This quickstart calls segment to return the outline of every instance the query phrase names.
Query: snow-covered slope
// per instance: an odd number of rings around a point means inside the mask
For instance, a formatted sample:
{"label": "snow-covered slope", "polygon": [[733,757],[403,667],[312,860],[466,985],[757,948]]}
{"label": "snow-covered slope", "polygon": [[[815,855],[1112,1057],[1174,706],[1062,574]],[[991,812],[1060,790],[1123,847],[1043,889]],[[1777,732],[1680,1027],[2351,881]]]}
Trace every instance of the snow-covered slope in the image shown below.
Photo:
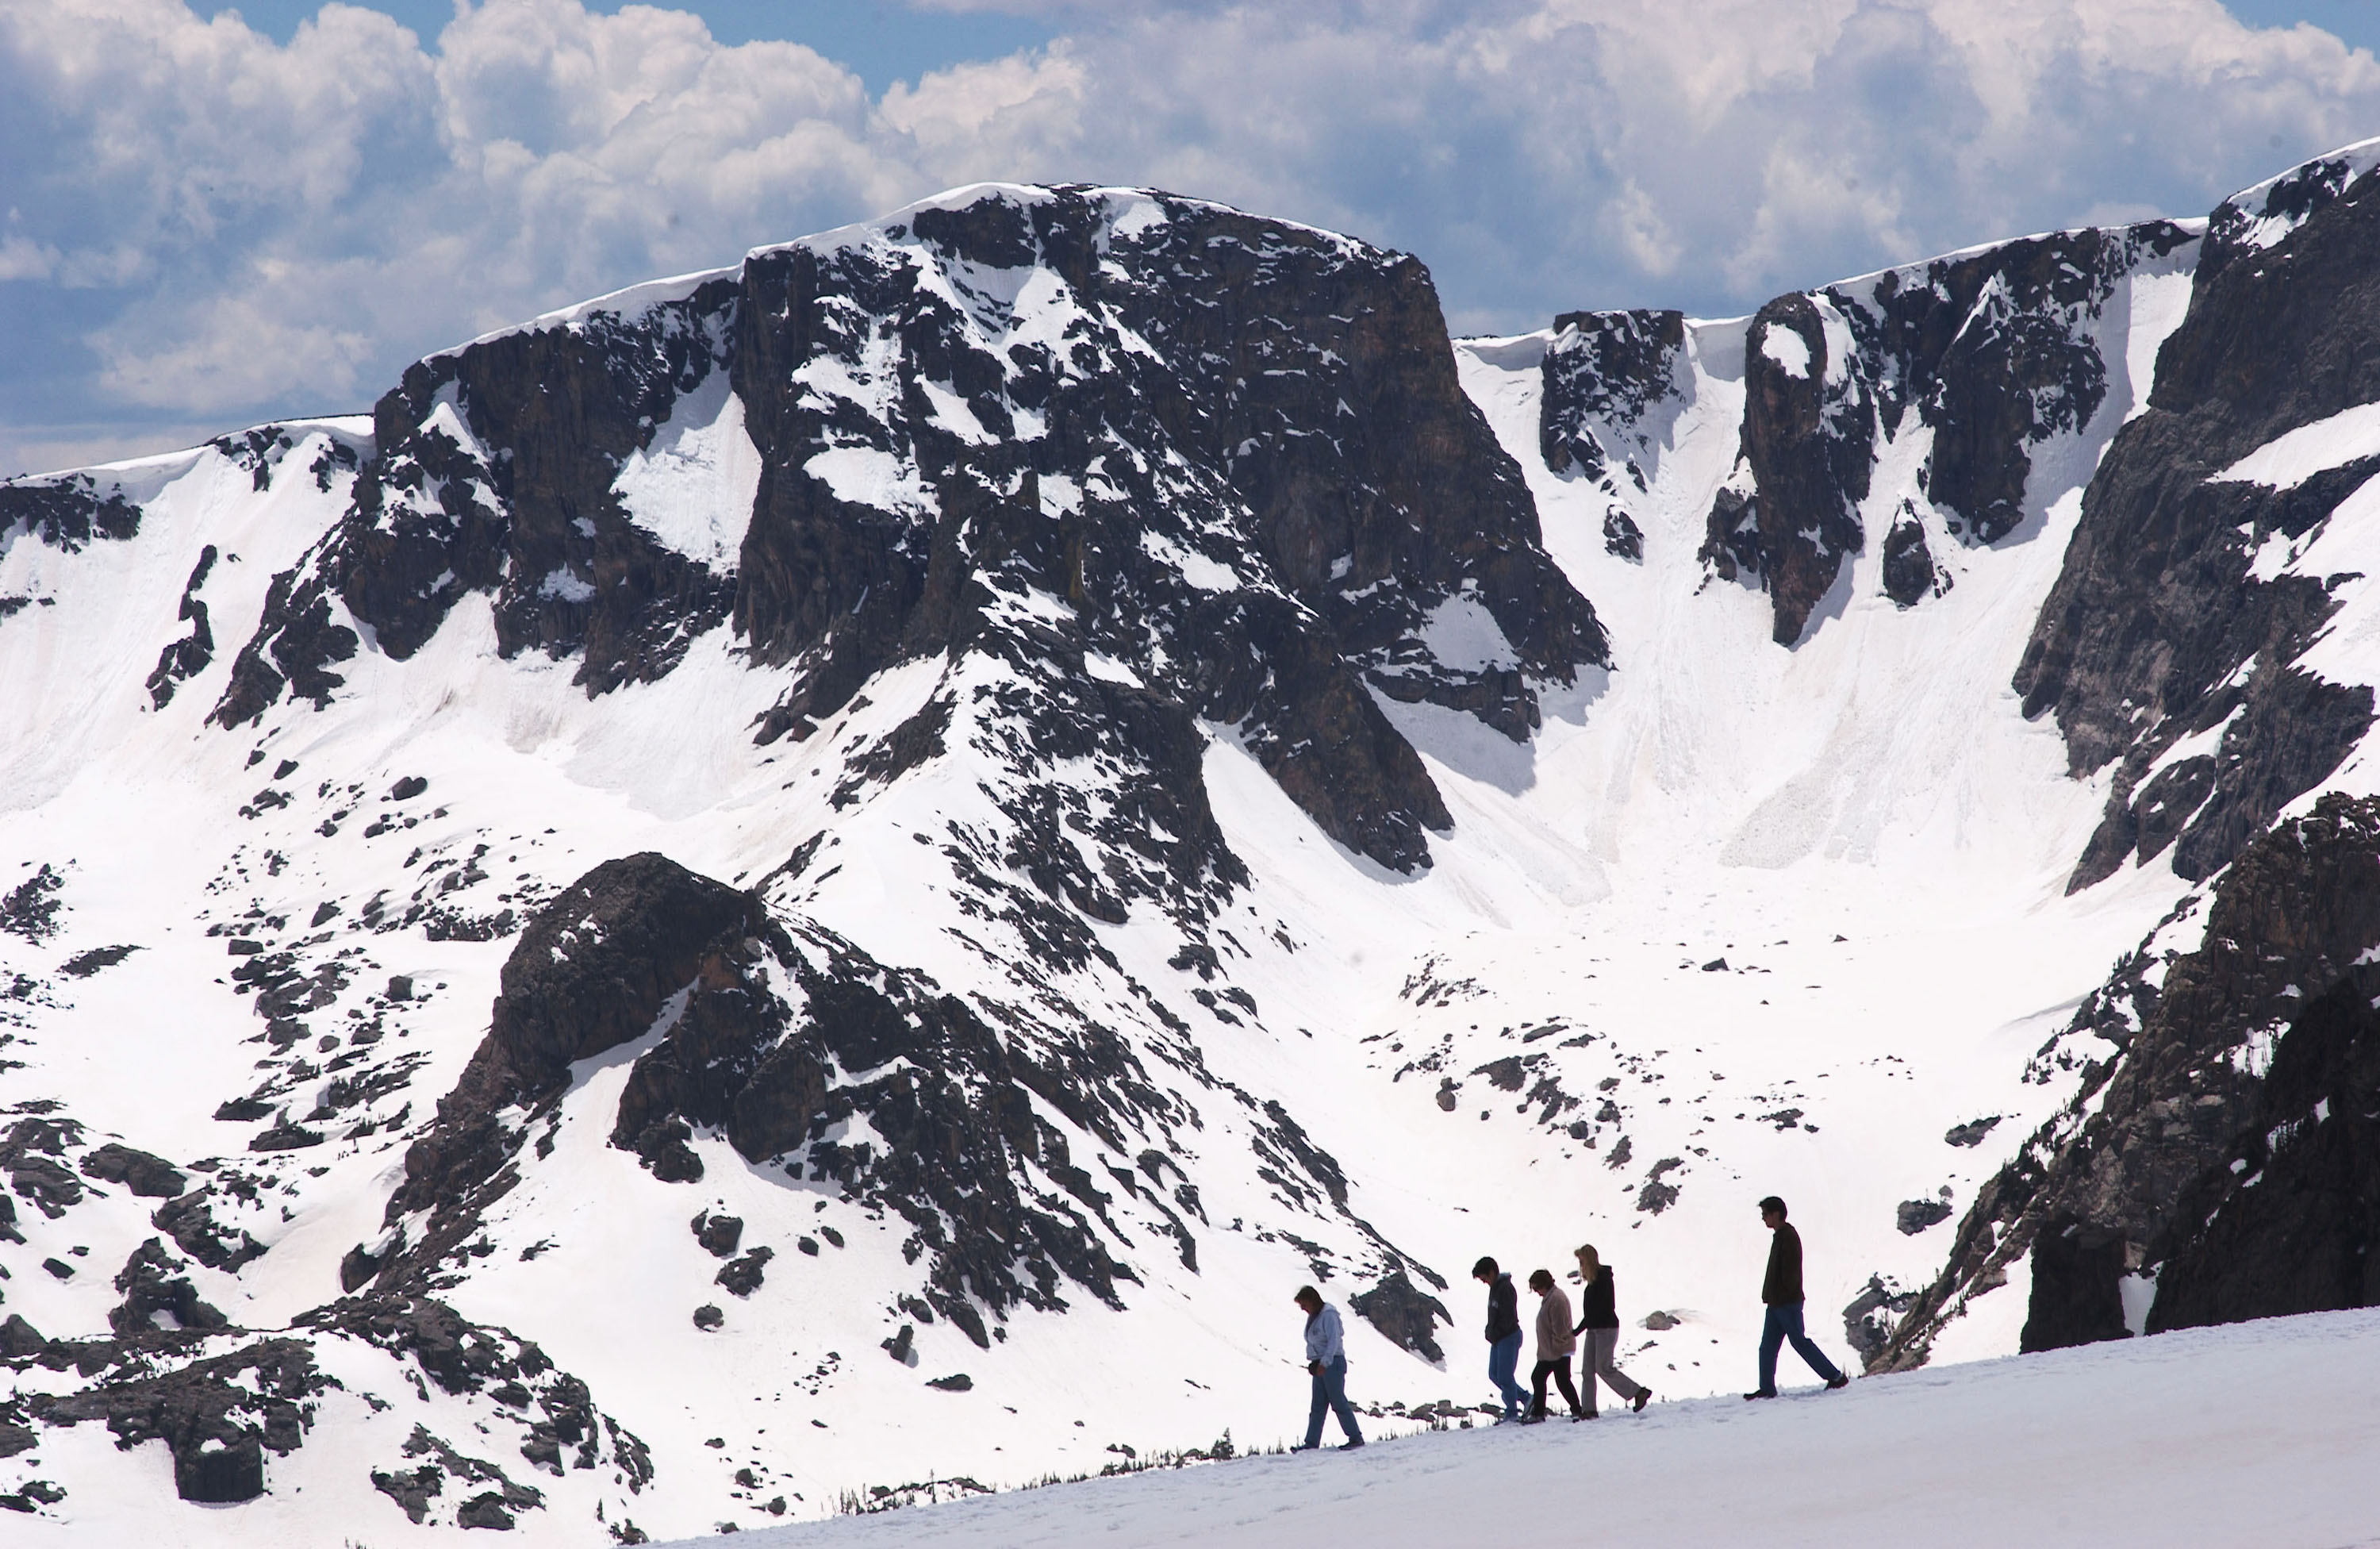
{"label": "snow-covered slope", "polygon": [[[1808,1394],[1751,1409],[1730,1397],[1579,1426],[1422,1433],[1344,1456],[1248,1458],[1220,1466],[1107,1479],[759,1534],[762,1549],[891,1544],[933,1549],[1054,1549],[1066,1545],[1212,1544],[1220,1549],[1287,1549],[1324,1539],[1402,1549],[1482,1538],[1518,1546],[1575,1544],[1588,1521],[1597,1538],[1681,1545],[1888,1543],[2095,1545],[2115,1542],[2320,1549],[2380,1543],[2380,1491],[2361,1461],[2380,1436],[2362,1372],[2380,1348],[2380,1318],[2362,1311],[2248,1323],[2143,1344],[2077,1349],[1864,1382],[1840,1396]],[[2207,1403],[2207,1394],[2286,1392],[2285,1404]]]}
{"label": "snow-covered slope", "polygon": [[[2116,1005],[2177,953],[2256,833],[2357,774],[2380,651],[2362,646],[2353,460],[2368,453],[2352,372],[2199,455],[2224,506],[2188,615],[2094,584],[2078,556],[2124,552],[2114,470],[2153,464],[2177,348],[2224,324],[2195,226],[2030,238],[1776,300],[1750,321],[1583,313],[1522,339],[1449,342],[1421,264],[1333,235],[1143,190],[987,186],[499,333],[415,366],[367,420],[270,427],[190,453],[0,489],[0,1162],[16,1197],[1,1249],[0,1498],[71,1534],[131,1501],[191,1543],[496,1526],[567,1543],[827,1513],[841,1491],[1092,1470],[1123,1452],[1271,1438],[1301,1384],[1290,1292],[1311,1279],[1347,1307],[1359,1389],[1404,1415],[1482,1397],[1474,1258],[1561,1270],[1583,1239],[1618,1267],[1629,1368],[1669,1398],[1742,1386],[1758,1325],[1761,1194],[1793,1201],[1820,1338],[1892,1360],[2006,1354],[2039,1310],[2005,1165],[2039,1170],[2118,1059]],[[2131,616],[2200,646],[2155,714],[2092,734],[2124,658],[2057,622]],[[2273,250],[2331,243],[2368,184],[2338,177]],[[2359,316],[2329,280],[2286,298],[2355,360]],[[2197,803],[2160,819],[2163,772],[2204,755]]]}

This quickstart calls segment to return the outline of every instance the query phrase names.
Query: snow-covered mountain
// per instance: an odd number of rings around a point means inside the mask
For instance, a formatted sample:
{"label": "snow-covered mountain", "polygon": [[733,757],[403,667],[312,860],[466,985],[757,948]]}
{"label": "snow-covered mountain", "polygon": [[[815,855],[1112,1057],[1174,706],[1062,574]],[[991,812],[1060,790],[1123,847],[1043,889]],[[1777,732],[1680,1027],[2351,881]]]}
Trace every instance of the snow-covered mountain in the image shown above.
{"label": "snow-covered mountain", "polygon": [[[1748,321],[1583,312],[1518,339],[1449,341],[1422,264],[1344,238],[1148,190],[988,186],[556,314],[419,362],[367,418],[266,426],[186,454],[0,485],[0,1500],[60,1531],[418,1538],[461,1526],[629,1540],[832,1511],[841,1492],[1020,1480],[1289,1429],[1305,1401],[1290,1291],[1310,1279],[1349,1308],[1356,1396],[1410,1421],[1480,1397],[1472,1259],[1561,1268],[1583,1239],[1618,1266],[1630,1367],[1667,1396],[1740,1385],[1758,1323],[1759,1195],[1793,1201],[1816,1309],[1866,1360],[1906,1365],[2283,1309],[2248,1264],[2338,1220],[2259,1215],[2299,1130],[2362,1166],[2360,967],[2380,921],[2344,904],[2380,847],[2363,748],[2379,667],[2357,502],[2380,449],[2362,228],[2375,154],[2358,148],[2236,197],[2211,219],[2029,238],[1775,299]],[[2177,1235],[2181,1199],[2234,1185],[2209,1247]]]}

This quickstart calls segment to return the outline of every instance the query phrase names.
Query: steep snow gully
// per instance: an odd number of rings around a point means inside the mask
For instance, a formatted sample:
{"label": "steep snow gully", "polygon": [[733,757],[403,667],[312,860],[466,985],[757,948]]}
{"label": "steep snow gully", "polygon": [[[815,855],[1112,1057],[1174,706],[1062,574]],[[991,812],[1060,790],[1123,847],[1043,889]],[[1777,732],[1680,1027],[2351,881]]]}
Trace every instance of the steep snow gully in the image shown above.
{"label": "steep snow gully", "polygon": [[745,1529],[1280,1436],[1303,1407],[1293,1289],[1311,1280],[1347,1312],[1354,1392],[1383,1430],[1456,1425],[1485,1395],[1471,1261],[1564,1269],[1593,1240],[1622,1287],[1622,1363],[1663,1396],[1643,1443],[1688,1471],[1693,1397],[1748,1386],[1770,1191],[1804,1233],[1813,1332],[1849,1364],[1927,1376],[1843,1409],[1846,1439],[1921,1389],[1980,1425],[2031,1365],[1932,1387],[1947,1364],[2159,1333],[2143,1351],[2231,1351],[2163,1331],[2380,1303],[2379,771],[2369,741],[2380,665],[2380,144],[2301,165],[2196,219],[2027,237],[1776,299],[1747,320],[1581,311],[1520,338],[1451,341],[1421,263],[1339,236],[1150,190],[988,185],[540,319],[419,362],[366,416],[262,426],[188,452],[0,486],[0,1501],[26,1533],[395,1543],[500,1528],[559,1544]]}

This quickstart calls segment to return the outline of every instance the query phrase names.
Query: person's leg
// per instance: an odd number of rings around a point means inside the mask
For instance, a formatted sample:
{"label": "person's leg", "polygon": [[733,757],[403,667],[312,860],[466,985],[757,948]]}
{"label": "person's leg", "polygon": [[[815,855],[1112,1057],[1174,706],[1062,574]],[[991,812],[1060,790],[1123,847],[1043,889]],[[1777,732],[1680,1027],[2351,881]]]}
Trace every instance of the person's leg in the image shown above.
{"label": "person's leg", "polygon": [[1599,1375],[1622,1400],[1633,1402],[1645,1388],[1616,1368],[1616,1349],[1619,1338],[1619,1330],[1614,1328],[1589,1331],[1597,1342],[1595,1348]]}
{"label": "person's leg", "polygon": [[1532,1374],[1532,1396],[1528,1412],[1534,1418],[1542,1418],[1547,1412],[1547,1385],[1554,1366],[1553,1361],[1541,1360],[1535,1364]]}
{"label": "person's leg", "polygon": [[[1352,1405],[1345,1396],[1345,1360],[1342,1355],[1326,1365],[1322,1379],[1342,1432],[1351,1444],[1361,1445],[1364,1440]],[[1319,1444],[1320,1418],[1318,1413],[1311,1426],[1315,1445]]]}
{"label": "person's leg", "polygon": [[[1574,1417],[1589,1412],[1583,1409],[1579,1394],[1572,1383],[1570,1360],[1565,1357],[1552,1363],[1554,1379]],[[1544,1405],[1541,1387],[1540,1391],[1539,1410],[1543,1413]]]}
{"label": "person's leg", "polygon": [[1308,1426],[1303,1445],[1309,1449],[1319,1446],[1325,1415],[1330,1404],[1330,1397],[1326,1366],[1323,1372],[1312,1375],[1312,1394]]}
{"label": "person's leg", "polygon": [[1803,1320],[1803,1304],[1796,1303],[1788,1308],[1777,1310],[1786,1314],[1782,1319],[1788,1337],[1795,1350],[1823,1380],[1832,1384],[1844,1375],[1815,1342],[1806,1336]]}
{"label": "person's leg", "polygon": [[1516,1332],[1497,1342],[1491,1348],[1490,1374],[1502,1400],[1506,1419],[1515,1418],[1528,1397],[1514,1379],[1523,1336]]}
{"label": "person's leg", "polygon": [[1781,1307],[1772,1305],[1767,1308],[1759,1353],[1759,1384],[1756,1391],[1764,1395],[1774,1394],[1776,1390],[1776,1369],[1779,1354],[1786,1337]]}

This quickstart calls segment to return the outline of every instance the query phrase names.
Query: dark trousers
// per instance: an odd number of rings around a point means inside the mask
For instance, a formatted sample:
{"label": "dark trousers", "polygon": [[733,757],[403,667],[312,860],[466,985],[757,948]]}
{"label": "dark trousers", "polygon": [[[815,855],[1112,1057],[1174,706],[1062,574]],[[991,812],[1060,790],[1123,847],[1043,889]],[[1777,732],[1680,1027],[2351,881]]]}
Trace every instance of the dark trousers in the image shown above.
{"label": "dark trousers", "polygon": [[1312,1401],[1305,1445],[1310,1448],[1320,1445],[1326,1410],[1334,1412],[1347,1439],[1353,1443],[1362,1440],[1354,1413],[1344,1393],[1345,1358],[1341,1356],[1323,1365],[1321,1371],[1312,1375]]}
{"label": "dark trousers", "polygon": [[1541,1417],[1547,1413],[1548,1384],[1549,1377],[1557,1384],[1573,1416],[1582,1412],[1581,1399],[1572,1383],[1568,1356],[1554,1360],[1540,1360],[1534,1366],[1532,1381],[1534,1391],[1531,1413]]}
{"label": "dark trousers", "polygon": [[1517,1417],[1528,1395],[1514,1379],[1524,1335],[1516,1331],[1491,1345],[1488,1366],[1491,1381],[1497,1387],[1503,1402],[1505,1418],[1510,1419]]}
{"label": "dark trousers", "polygon": [[1803,1302],[1768,1305],[1759,1353],[1759,1390],[1767,1394],[1776,1390],[1776,1369],[1781,1346],[1790,1341],[1797,1353],[1826,1381],[1832,1382],[1843,1374],[1804,1333]]}

